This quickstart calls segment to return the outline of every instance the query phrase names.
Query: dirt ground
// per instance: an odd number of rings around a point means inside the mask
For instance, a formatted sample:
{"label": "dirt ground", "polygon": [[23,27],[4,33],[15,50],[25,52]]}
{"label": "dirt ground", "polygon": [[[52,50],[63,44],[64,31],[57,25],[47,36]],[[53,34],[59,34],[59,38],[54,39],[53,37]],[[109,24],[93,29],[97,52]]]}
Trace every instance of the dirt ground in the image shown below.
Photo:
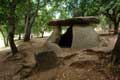
{"label": "dirt ground", "polygon": [[[41,46],[45,43],[46,39],[37,38],[33,39],[29,42],[23,42],[21,41],[17,42],[18,46],[19,52],[16,56],[12,57],[11,56],[10,50],[5,48],[6,49],[0,49],[0,80],[120,80],[118,77],[116,79],[110,71],[109,68],[109,64],[107,64],[109,61],[109,54],[108,54],[113,48],[116,41],[117,36],[104,36],[106,37],[101,37],[102,42],[101,42],[100,46],[94,48],[88,49],[80,49],[62,48],[62,49],[64,53],[62,54],[66,55],[62,58],[57,57],[57,59],[51,61],[54,63],[47,64],[46,65],[41,63],[40,66],[45,66],[47,68],[39,67],[39,66],[35,67],[29,72],[29,76],[27,76],[23,79],[20,78],[24,73],[21,74],[21,69],[23,69],[23,65],[27,59],[29,59],[32,61],[33,56],[28,56],[32,58],[27,58],[25,54],[29,54],[33,55],[38,52]],[[55,64],[55,60],[58,60],[58,65],[53,65],[54,64]],[[48,67],[52,65],[53,67]],[[48,61],[49,62],[50,62],[49,58]],[[26,59],[23,59],[24,58]]]}

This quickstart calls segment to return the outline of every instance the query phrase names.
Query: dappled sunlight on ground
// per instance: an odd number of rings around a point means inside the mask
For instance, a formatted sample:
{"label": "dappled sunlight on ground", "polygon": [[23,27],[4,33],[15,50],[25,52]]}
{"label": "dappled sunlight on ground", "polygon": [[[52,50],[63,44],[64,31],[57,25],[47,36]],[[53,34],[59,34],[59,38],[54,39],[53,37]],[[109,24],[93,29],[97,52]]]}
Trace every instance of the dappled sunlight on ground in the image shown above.
{"label": "dappled sunlight on ground", "polygon": [[4,43],[2,39],[0,39],[0,54],[6,52],[10,52],[10,48],[9,47],[5,47]]}
{"label": "dappled sunlight on ground", "polygon": [[[4,53],[4,52],[8,53],[12,51],[11,50],[9,46],[5,47],[3,40],[0,40],[0,53]],[[24,41],[18,40],[20,41],[17,41],[15,42],[17,47]]]}

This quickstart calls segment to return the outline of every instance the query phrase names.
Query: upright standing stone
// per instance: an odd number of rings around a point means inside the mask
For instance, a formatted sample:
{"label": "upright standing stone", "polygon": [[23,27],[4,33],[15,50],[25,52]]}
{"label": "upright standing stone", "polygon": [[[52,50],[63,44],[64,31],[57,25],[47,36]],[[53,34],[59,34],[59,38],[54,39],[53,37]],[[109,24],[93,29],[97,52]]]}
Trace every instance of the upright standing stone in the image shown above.
{"label": "upright standing stone", "polygon": [[54,25],[52,34],[49,38],[48,41],[54,43],[59,43],[61,32],[61,27],[55,27]]}
{"label": "upright standing stone", "polygon": [[89,26],[85,27],[86,26],[82,27],[78,25],[74,25],[72,31],[73,29],[73,35],[72,46],[70,47],[75,48],[89,48],[93,47],[98,46],[99,42],[99,38],[97,33],[95,32],[93,28]]}

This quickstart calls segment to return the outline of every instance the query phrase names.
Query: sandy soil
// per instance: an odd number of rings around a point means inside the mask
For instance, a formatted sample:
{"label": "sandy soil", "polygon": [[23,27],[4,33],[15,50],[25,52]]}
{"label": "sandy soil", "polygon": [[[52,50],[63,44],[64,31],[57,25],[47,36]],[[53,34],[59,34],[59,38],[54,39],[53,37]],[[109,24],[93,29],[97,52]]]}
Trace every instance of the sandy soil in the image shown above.
{"label": "sandy soil", "polygon": [[[56,65],[50,68],[42,68],[38,66],[39,67],[34,67],[30,72],[29,76],[23,79],[20,79],[21,73],[20,69],[21,70],[23,66],[22,64],[29,59],[32,61],[33,56],[29,56],[29,58],[28,58],[24,55],[29,54],[34,55],[35,53],[39,51],[40,47],[44,44],[46,39],[41,39],[39,38],[33,39],[29,42],[24,42],[20,41],[16,44],[18,44],[19,54],[15,57],[11,57],[9,49],[0,51],[0,80],[120,80],[120,79],[115,79],[109,70],[107,62],[108,55],[107,52],[109,52],[114,46],[116,40],[116,36],[105,36],[107,37],[102,37],[102,40],[104,40],[104,43],[101,43],[102,47],[100,46],[95,48],[89,49],[77,49],[63,48],[64,54],[65,56],[61,59],[58,58],[59,64],[60,65]],[[50,63],[49,65],[45,65],[41,63],[40,65],[47,67],[49,67]],[[51,62],[55,63],[54,61]],[[23,59],[24,58],[26,59]],[[49,60],[48,61],[49,63]],[[22,74],[23,76],[23,73]]]}

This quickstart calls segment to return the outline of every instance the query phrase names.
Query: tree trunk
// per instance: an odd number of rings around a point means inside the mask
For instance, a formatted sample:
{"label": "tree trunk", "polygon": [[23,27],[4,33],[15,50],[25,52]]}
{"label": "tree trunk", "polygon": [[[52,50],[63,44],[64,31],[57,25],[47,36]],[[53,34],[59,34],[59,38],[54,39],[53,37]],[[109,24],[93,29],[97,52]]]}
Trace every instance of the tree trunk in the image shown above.
{"label": "tree trunk", "polygon": [[30,16],[28,14],[25,19],[25,32],[24,41],[29,41],[30,39],[31,30],[30,25]]}
{"label": "tree trunk", "polygon": [[44,31],[41,31],[41,36],[43,39],[44,35]]}
{"label": "tree trunk", "polygon": [[112,52],[112,58],[111,58],[114,65],[120,64],[120,32],[118,35],[118,38],[114,48]]}
{"label": "tree trunk", "polygon": [[14,42],[15,26],[15,13],[16,5],[14,1],[14,0],[11,2],[11,4],[9,9],[8,18],[8,38],[11,50],[12,50],[12,54],[15,55],[18,51],[16,46]]}
{"label": "tree trunk", "polygon": [[113,22],[109,21],[109,35],[111,33],[112,27],[112,23]]}
{"label": "tree trunk", "polygon": [[8,45],[6,37],[3,31],[0,29],[0,31],[3,37],[5,47],[9,46]]}
{"label": "tree trunk", "polygon": [[8,34],[6,38],[5,36],[5,45],[6,47],[9,46]]}
{"label": "tree trunk", "polygon": [[18,41],[19,40],[21,40],[21,33],[19,33]]}
{"label": "tree trunk", "polygon": [[32,17],[28,15],[27,21],[25,27],[25,32],[24,41],[29,41],[30,39],[31,32],[32,26],[35,20],[35,16],[36,18],[35,13],[33,17],[32,15]]}
{"label": "tree trunk", "polygon": [[118,34],[119,24],[119,22],[114,22],[114,34]]}
{"label": "tree trunk", "polygon": [[36,7],[35,13],[34,11],[31,15],[30,11],[31,13],[31,4],[29,0],[29,9],[27,14],[25,18],[25,32],[24,41],[29,41],[30,40],[31,30],[32,26],[35,21],[35,18],[37,14],[39,7],[40,0],[38,0],[37,9]]}

